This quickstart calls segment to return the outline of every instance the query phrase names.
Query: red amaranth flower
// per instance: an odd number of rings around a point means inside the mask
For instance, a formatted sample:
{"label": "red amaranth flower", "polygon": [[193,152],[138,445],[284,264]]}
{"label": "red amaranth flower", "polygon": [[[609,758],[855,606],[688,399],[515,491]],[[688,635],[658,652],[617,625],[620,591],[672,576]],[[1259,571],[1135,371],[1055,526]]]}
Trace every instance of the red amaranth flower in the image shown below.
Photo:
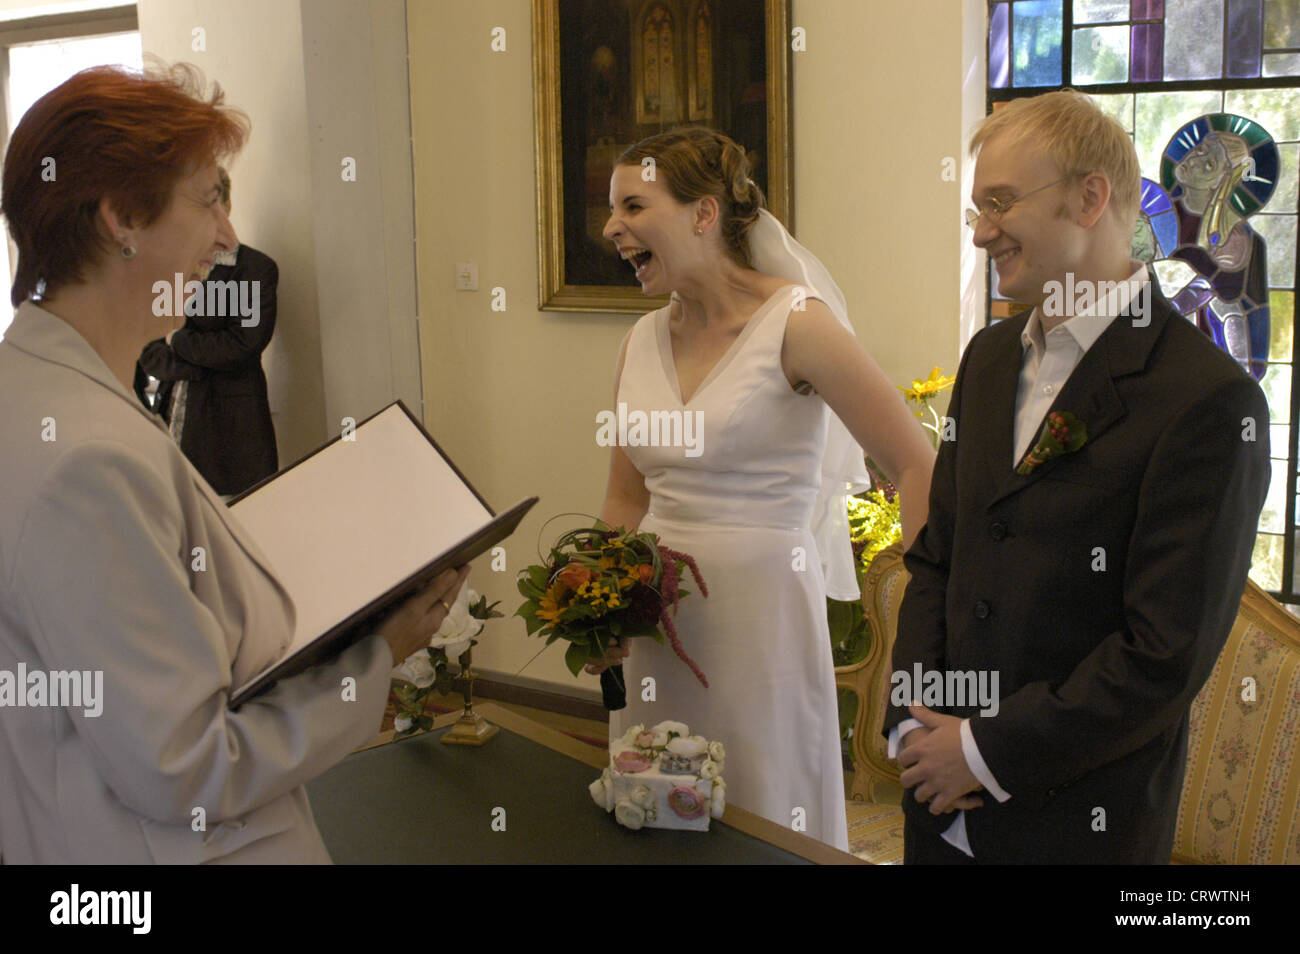
{"label": "red amaranth flower", "polygon": [[[661,545],[659,549],[661,556],[664,560],[665,571],[670,561],[674,563],[679,562],[684,563],[690,570],[693,577],[700,589],[701,595],[708,597],[708,588],[703,579],[695,560],[691,555],[665,547]],[[674,564],[674,574],[676,577],[676,568]]]}
{"label": "red amaranth flower", "polygon": [[696,663],[687,655],[682,646],[677,632],[666,608],[659,616],[670,643],[675,652],[689,667],[706,689],[710,686],[708,681]]}
{"label": "red amaranth flower", "polygon": [[675,561],[670,558],[663,561],[662,566],[661,590],[665,604],[665,608],[670,604],[675,614],[677,609],[679,598],[678,586],[679,582],[679,577]]}

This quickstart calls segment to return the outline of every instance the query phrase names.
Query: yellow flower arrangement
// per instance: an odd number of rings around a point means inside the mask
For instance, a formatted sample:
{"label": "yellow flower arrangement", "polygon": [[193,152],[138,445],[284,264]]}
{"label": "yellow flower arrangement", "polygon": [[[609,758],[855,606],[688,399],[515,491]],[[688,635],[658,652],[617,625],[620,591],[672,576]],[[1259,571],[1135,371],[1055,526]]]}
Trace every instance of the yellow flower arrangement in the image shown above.
{"label": "yellow flower arrangement", "polygon": [[914,379],[910,388],[899,388],[906,400],[919,403],[923,403],[940,392],[949,388],[955,383],[955,376],[944,376],[939,367],[935,366],[926,379]]}
{"label": "yellow flower arrangement", "polygon": [[945,376],[939,367],[935,366],[926,379],[914,379],[910,388],[899,388],[906,401],[921,406],[914,414],[919,419],[924,418],[924,412],[928,412],[931,418],[930,422],[922,421],[922,425],[932,433],[932,441],[937,451],[941,436],[941,419],[930,405],[930,401],[939,393],[952,387],[955,382],[955,376]]}
{"label": "yellow flower arrangement", "polygon": [[901,515],[898,494],[891,500],[881,490],[870,490],[858,496],[850,496],[847,500],[851,539],[855,553],[860,552],[858,558],[861,571],[865,571],[879,551],[902,539]]}

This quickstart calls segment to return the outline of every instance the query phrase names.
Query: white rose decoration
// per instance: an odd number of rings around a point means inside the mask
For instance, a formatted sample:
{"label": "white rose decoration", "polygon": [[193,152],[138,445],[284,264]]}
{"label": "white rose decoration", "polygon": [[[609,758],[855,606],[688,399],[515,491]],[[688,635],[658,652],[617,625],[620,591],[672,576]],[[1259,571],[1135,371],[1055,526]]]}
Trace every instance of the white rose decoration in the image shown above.
{"label": "white rose decoration", "polygon": [[408,731],[413,726],[413,720],[408,716],[403,715],[395,717],[394,724],[394,729],[399,733]]}
{"label": "white rose decoration", "polygon": [[711,816],[716,819],[721,819],[725,811],[725,782],[720,778],[714,779],[711,797]]}
{"label": "white rose decoration", "polygon": [[653,732],[665,734],[674,733],[681,737],[686,737],[690,735],[688,726],[684,723],[673,721],[663,721],[653,727]]}
{"label": "white rose decoration", "polygon": [[725,760],[725,749],[721,742],[716,741],[709,743],[708,749],[709,756],[713,761],[721,763]]}
{"label": "white rose decoration", "polygon": [[615,816],[618,822],[630,830],[639,830],[645,822],[645,812],[642,807],[628,799],[619,799],[615,807]]}
{"label": "white rose decoration", "polygon": [[702,756],[707,753],[707,742],[701,737],[678,737],[667,744],[667,750],[672,753],[692,758]]}
{"label": "white rose decoration", "polygon": [[[444,649],[449,660],[455,660],[469,648],[470,640],[481,633],[484,623],[469,614],[469,605],[479,599],[477,592],[463,586],[439,630],[431,638],[429,647],[433,649]],[[392,678],[404,680],[421,689],[427,688],[435,682],[436,671],[428,653],[418,650],[392,671]]]}
{"label": "white rose decoration", "polygon": [[632,801],[643,809],[648,811],[653,807],[655,799],[649,788],[643,785],[639,785],[633,789],[630,797]]}
{"label": "white rose decoration", "polygon": [[421,689],[427,688],[435,682],[436,672],[433,663],[426,651],[420,650],[411,655],[402,663],[393,669],[391,674],[392,678],[406,681]]}
{"label": "white rose decoration", "polygon": [[654,731],[654,737],[650,747],[653,749],[661,749],[665,748],[668,742],[667,734],[666,732]]}
{"label": "white rose decoration", "polygon": [[603,772],[601,777],[594,781],[589,787],[589,791],[595,803],[607,812],[613,809],[614,796],[612,782],[609,769],[607,767]]}
{"label": "white rose decoration", "polygon": [[643,724],[636,724],[628,729],[621,738],[621,742],[626,746],[631,747],[635,745],[636,738],[645,728]]}
{"label": "white rose decoration", "polygon": [[479,599],[478,594],[468,587],[462,587],[443,622],[430,641],[430,648],[445,650],[449,660],[456,659],[468,649],[470,640],[481,632],[484,624],[470,615],[468,606]]}
{"label": "white rose decoration", "polygon": [[712,780],[718,778],[720,771],[716,763],[711,760],[706,760],[702,765],[700,771],[700,778],[706,780]]}

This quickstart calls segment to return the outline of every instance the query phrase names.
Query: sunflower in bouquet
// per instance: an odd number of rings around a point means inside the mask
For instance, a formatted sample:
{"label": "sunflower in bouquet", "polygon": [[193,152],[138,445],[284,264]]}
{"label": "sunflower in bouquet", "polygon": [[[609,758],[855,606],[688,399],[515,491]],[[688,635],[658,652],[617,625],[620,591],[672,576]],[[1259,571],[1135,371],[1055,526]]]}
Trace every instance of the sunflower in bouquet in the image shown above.
{"label": "sunflower in bouquet", "polygon": [[528,634],[546,636],[547,645],[562,639],[570,642],[564,660],[575,677],[587,663],[603,661],[608,647],[618,638],[648,636],[661,643],[665,639],[707,689],[708,680],[683,649],[673,620],[679,601],[691,592],[680,585],[687,569],[704,597],[709,593],[693,557],[661,545],[656,534],[612,528],[597,520],[594,525],[567,531],[554,543],[544,564],[534,564],[521,571],[517,584],[524,601],[515,614],[525,619]]}

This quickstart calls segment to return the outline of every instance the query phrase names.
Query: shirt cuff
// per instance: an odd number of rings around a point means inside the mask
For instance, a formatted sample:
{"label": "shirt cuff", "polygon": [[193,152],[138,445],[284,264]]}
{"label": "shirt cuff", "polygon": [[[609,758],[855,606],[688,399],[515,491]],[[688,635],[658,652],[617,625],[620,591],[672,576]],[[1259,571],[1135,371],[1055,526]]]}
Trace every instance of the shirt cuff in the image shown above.
{"label": "shirt cuff", "polygon": [[1000,802],[1004,802],[1010,799],[1011,795],[1001,788],[984,761],[974,740],[969,719],[963,719],[960,726],[960,732],[963,755],[971,772],[984,787],[992,795]]}
{"label": "shirt cuff", "polygon": [[943,832],[941,837],[949,844],[965,853],[968,857],[975,858],[970,846],[966,830],[966,811],[958,811],[956,820]]}
{"label": "shirt cuff", "polygon": [[923,723],[914,718],[908,718],[891,730],[888,741],[887,758],[896,759],[898,754],[901,739],[909,732],[918,727],[923,727]]}

